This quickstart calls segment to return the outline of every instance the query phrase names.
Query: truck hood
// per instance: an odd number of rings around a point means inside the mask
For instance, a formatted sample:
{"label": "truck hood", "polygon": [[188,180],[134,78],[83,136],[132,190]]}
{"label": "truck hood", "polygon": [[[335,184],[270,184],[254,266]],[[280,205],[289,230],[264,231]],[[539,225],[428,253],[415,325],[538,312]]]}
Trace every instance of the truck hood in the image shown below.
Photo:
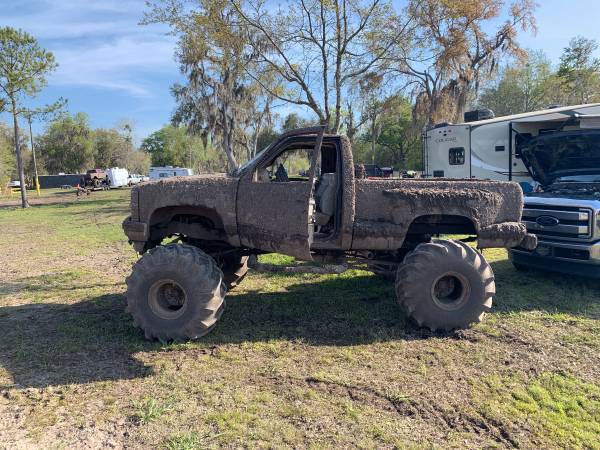
{"label": "truck hood", "polygon": [[522,134],[518,135],[516,148],[532,177],[545,187],[563,178],[570,177],[597,175],[600,180],[600,130],[580,130],[548,133],[533,137],[527,137]]}
{"label": "truck hood", "polygon": [[524,202],[525,206],[530,205],[542,205],[552,207],[574,207],[574,198],[577,199],[576,206],[579,207],[588,207],[596,211],[600,210],[600,197],[596,198],[580,196],[580,197],[572,195],[564,196],[552,192],[548,193],[541,193],[531,194],[524,197]]}

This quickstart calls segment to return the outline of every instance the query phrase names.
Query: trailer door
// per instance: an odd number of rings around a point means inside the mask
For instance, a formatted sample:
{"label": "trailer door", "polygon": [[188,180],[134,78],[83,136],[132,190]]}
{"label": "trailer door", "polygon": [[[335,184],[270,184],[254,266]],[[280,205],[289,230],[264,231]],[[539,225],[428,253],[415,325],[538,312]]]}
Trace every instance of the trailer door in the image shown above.
{"label": "trailer door", "polygon": [[432,129],[427,134],[426,145],[427,175],[434,177],[457,178],[471,178],[471,159],[469,126],[461,125],[449,125]]}

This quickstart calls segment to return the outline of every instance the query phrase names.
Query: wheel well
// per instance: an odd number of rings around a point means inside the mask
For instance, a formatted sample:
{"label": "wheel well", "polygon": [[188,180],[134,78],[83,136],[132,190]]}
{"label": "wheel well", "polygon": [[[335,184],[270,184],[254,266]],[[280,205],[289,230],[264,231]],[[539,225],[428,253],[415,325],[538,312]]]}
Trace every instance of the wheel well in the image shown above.
{"label": "wheel well", "polygon": [[408,235],[414,235],[425,234],[429,235],[442,234],[477,234],[477,229],[472,219],[465,216],[455,215],[424,215],[416,218],[411,224],[407,232]]}
{"label": "wheel well", "polygon": [[175,207],[166,207],[157,209],[151,214],[149,222],[150,232],[150,238],[153,240],[161,240],[166,237],[179,234],[195,239],[212,240],[221,240],[225,237],[223,221],[217,212],[213,209],[194,206],[177,206]]}

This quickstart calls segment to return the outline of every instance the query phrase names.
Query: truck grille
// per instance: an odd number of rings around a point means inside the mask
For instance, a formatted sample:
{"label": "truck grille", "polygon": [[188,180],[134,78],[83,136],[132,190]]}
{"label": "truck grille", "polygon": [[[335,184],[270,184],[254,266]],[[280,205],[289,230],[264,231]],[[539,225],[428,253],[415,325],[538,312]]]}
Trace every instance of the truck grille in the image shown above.
{"label": "truck grille", "polygon": [[526,204],[523,210],[522,221],[526,226],[528,231],[542,237],[574,239],[587,239],[592,236],[593,228],[593,210],[586,208],[562,206],[557,206]]}

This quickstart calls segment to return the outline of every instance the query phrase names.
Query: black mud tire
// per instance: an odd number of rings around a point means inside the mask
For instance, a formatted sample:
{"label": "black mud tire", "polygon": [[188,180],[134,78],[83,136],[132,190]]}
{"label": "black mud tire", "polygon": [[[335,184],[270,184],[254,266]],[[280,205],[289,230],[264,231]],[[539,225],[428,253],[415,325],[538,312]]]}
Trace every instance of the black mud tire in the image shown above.
{"label": "black mud tire", "polygon": [[447,331],[466,328],[481,321],[485,313],[491,309],[495,290],[494,276],[491,268],[481,253],[462,242],[445,240],[436,240],[430,243],[421,244],[405,257],[403,264],[399,266],[396,277],[396,292],[398,301],[409,317],[415,320],[419,326],[424,326],[433,331],[440,330]]}
{"label": "black mud tire", "polygon": [[381,264],[378,264],[371,266],[370,270],[377,276],[389,280],[395,280],[396,276],[396,268],[391,265]]}
{"label": "black mud tire", "polygon": [[100,179],[94,178],[92,182],[92,184],[94,188],[98,188],[100,187],[102,183]]}
{"label": "black mud tire", "polygon": [[223,284],[226,286],[227,290],[231,290],[240,284],[245,277],[248,271],[248,256],[242,256],[235,254],[225,256],[221,269],[223,273]]}
{"label": "black mud tire", "polygon": [[197,248],[188,245],[170,244],[165,246],[158,246],[147,252],[135,263],[131,274],[127,279],[127,311],[132,315],[135,325],[143,330],[147,339],[157,339],[164,342],[194,340],[206,335],[215,326],[223,311],[226,289],[222,281],[223,276],[214,259]]}

